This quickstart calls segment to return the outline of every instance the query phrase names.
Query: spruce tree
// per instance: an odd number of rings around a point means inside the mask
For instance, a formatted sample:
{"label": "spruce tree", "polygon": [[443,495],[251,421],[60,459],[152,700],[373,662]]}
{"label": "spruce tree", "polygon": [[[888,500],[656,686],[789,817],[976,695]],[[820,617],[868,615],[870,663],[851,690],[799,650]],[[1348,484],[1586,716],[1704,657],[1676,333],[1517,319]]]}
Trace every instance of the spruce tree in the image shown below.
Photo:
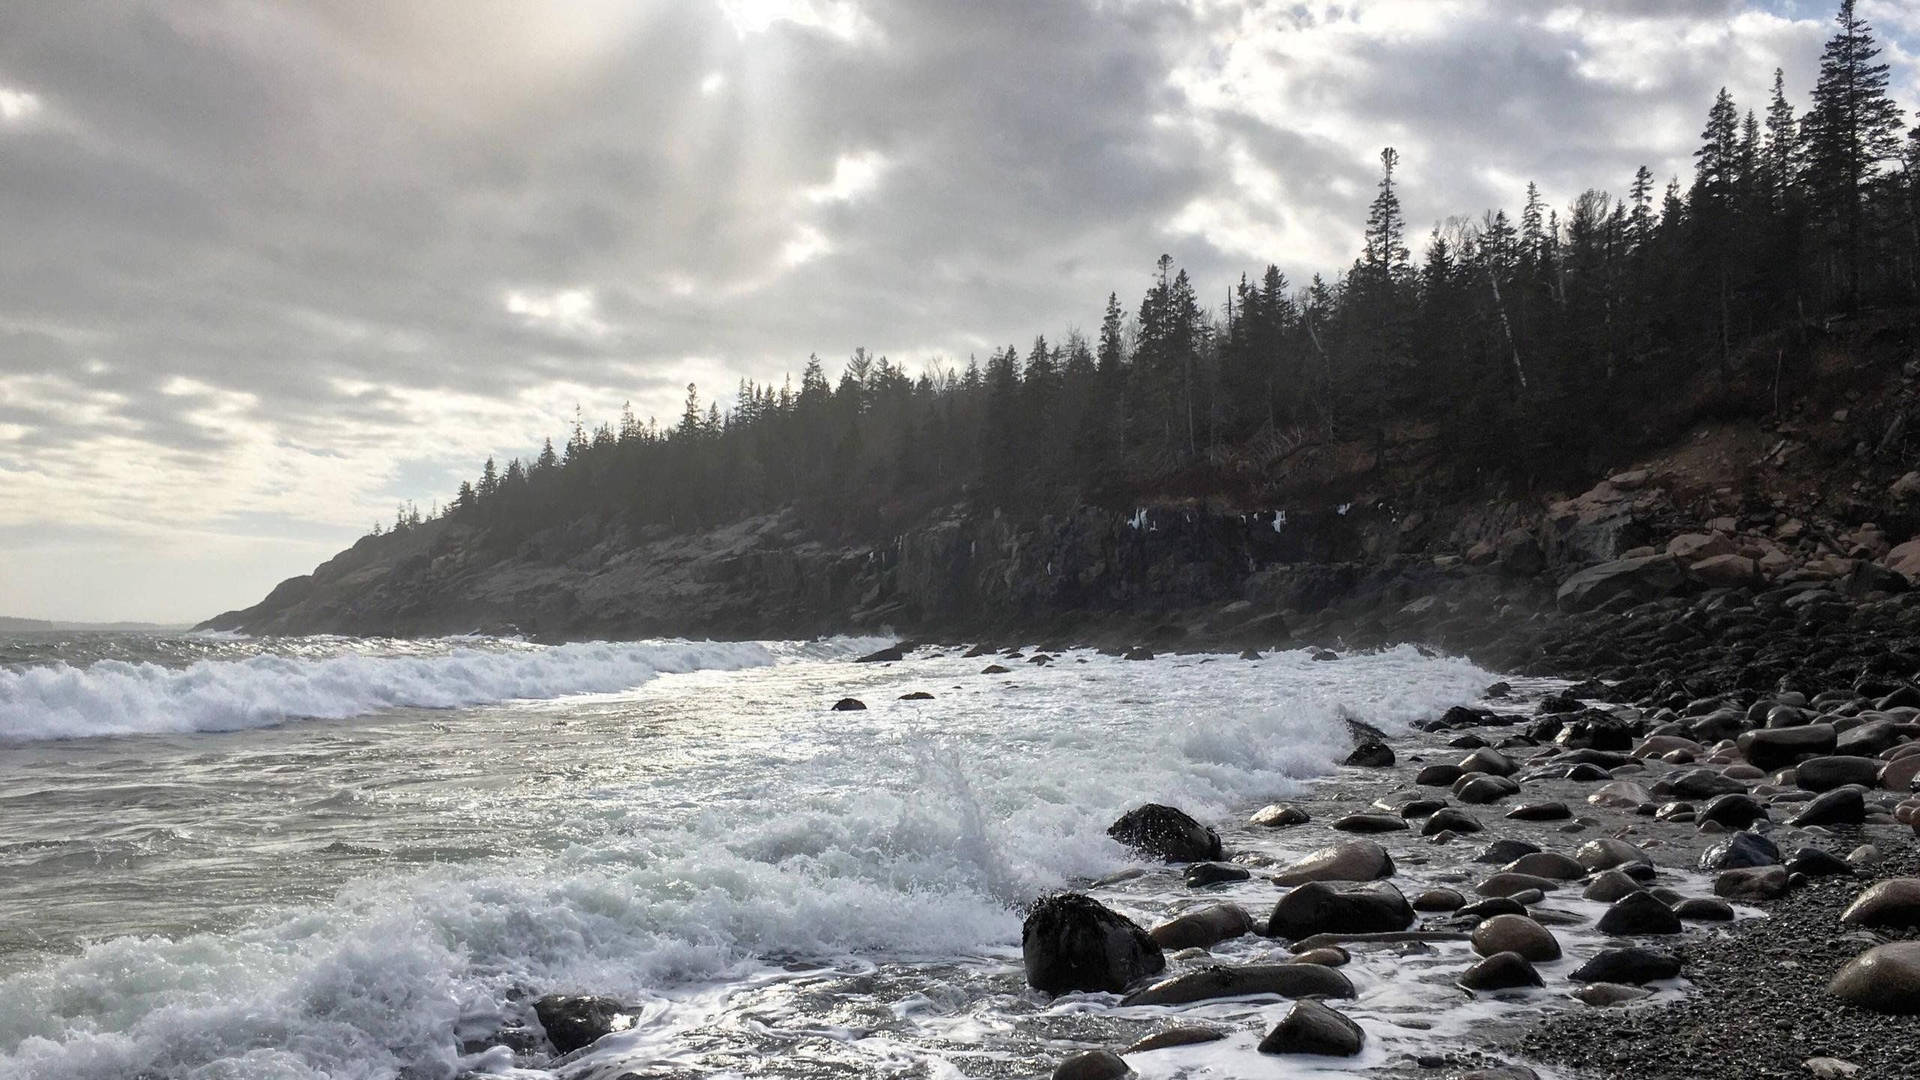
{"label": "spruce tree", "polygon": [[1864,274],[1866,202],[1868,188],[1883,164],[1898,155],[1902,112],[1888,94],[1888,65],[1874,62],[1880,51],[1869,26],[1856,12],[1854,0],[1842,0],[1836,19],[1837,30],[1826,44],[1810,110],[1804,124],[1807,182],[1815,214],[1826,232],[1839,287],[1853,304],[1859,303]]}

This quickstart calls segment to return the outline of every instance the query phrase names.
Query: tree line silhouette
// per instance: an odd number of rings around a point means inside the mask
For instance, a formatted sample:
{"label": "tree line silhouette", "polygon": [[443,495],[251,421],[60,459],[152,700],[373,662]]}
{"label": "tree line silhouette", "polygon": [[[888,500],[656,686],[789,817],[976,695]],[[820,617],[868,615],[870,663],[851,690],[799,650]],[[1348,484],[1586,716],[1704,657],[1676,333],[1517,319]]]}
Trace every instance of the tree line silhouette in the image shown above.
{"label": "tree line silhouette", "polygon": [[[1709,108],[1690,183],[1663,186],[1642,166],[1621,198],[1588,189],[1561,214],[1530,183],[1517,222],[1502,210],[1440,223],[1415,262],[1400,201],[1397,152],[1386,148],[1357,260],[1342,274],[1295,285],[1274,265],[1236,285],[1220,310],[1205,310],[1185,272],[1162,254],[1145,295],[1131,312],[1111,293],[1096,334],[1003,348],[958,370],[935,364],[917,375],[857,348],[833,381],[814,355],[794,387],[741,382],[727,410],[689,386],[684,413],[669,427],[624,412],[617,424],[575,425],[562,446],[498,467],[492,458],[439,514],[478,524],[506,544],[564,520],[678,529],[707,526],[790,506],[815,525],[859,533],[884,530],[956,501],[1031,515],[1089,502],[1120,506],[1145,495],[1255,494],[1299,447],[1339,441],[1383,452],[1408,424],[1424,424],[1464,477],[1524,484],[1586,475],[1645,437],[1649,406],[1701,383],[1780,376],[1778,356],[1829,317],[1920,301],[1920,126],[1906,134],[1871,29],[1844,0],[1804,116],[1790,102],[1778,70],[1764,114],[1742,110],[1724,88]],[[393,528],[417,527],[422,515],[408,503]]]}

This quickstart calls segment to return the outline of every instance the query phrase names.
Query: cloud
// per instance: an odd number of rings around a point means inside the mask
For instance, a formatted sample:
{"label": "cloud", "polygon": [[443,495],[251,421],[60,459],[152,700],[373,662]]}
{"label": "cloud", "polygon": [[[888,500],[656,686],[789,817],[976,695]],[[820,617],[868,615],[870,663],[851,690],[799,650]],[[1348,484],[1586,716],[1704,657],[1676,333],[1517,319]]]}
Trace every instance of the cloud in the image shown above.
{"label": "cloud", "polygon": [[[688,380],[725,395],[740,376],[777,382],[814,351],[831,360],[861,344],[912,366],[1096,324],[1107,292],[1136,301],[1163,250],[1188,267],[1206,298],[1271,260],[1298,280],[1352,261],[1383,144],[1402,150],[1403,197],[1415,225],[1517,202],[1531,178],[1560,206],[1590,185],[1621,191],[1637,166],[1682,174],[1715,89],[1727,84],[1743,106],[1763,106],[1776,64],[1803,104],[1832,15],[1826,3],[1638,0],[1552,5],[1526,0],[975,0],[691,0],[680,4],[434,0],[406,3],[134,0],[128,3],[15,5],[0,13],[0,415],[0,566],[35,567],[35,583],[0,575],[0,614],[195,616],[248,601],[407,499],[446,498],[483,456],[525,454],[575,415],[676,415]],[[1920,96],[1910,5],[1866,0],[1909,106]],[[154,591],[40,585],[59,558],[68,536],[71,562],[144,567]],[[247,551],[244,572],[223,573],[158,536],[194,537],[193,550]]]}

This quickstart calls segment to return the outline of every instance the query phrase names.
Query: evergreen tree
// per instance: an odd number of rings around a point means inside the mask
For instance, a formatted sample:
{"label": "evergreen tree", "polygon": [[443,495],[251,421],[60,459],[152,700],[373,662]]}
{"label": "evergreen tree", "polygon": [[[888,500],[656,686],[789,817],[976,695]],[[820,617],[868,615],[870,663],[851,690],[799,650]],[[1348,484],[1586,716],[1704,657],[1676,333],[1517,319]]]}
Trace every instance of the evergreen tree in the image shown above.
{"label": "evergreen tree", "polygon": [[1836,286],[1857,304],[1862,291],[1866,247],[1864,234],[1868,189],[1883,164],[1898,155],[1901,111],[1888,94],[1888,65],[1874,62],[1880,51],[1869,26],[1856,12],[1854,0],[1842,0],[1836,19],[1837,30],[1826,44],[1811,107],[1803,127],[1806,144],[1806,176],[1812,204],[1833,256],[1831,267]]}

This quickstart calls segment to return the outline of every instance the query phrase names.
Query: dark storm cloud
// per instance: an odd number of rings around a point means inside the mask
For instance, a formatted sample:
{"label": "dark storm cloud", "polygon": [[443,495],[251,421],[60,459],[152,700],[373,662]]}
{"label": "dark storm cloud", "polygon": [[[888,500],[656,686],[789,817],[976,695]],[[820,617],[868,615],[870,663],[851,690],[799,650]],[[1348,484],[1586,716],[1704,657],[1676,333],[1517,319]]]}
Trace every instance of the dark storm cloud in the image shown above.
{"label": "dark storm cloud", "polygon": [[[727,397],[738,376],[777,381],[816,350],[831,364],[859,344],[917,363],[1095,326],[1109,290],[1131,309],[1162,250],[1175,254],[1212,300],[1241,272],[1275,260],[1297,280],[1351,261],[1383,144],[1401,147],[1408,214],[1418,228],[1447,215],[1516,204],[1531,178],[1560,206],[1588,185],[1623,191],[1636,165],[1678,172],[1719,84],[1756,107],[1777,62],[1803,101],[1830,11],[1719,0],[1618,0],[1554,6],[1523,0],[1392,0],[1314,4],[1157,0],[830,0],[522,3],[515,0],[310,1],[84,0],[0,8],[0,172],[0,509],[5,536],[125,535],[130,549],[195,528],[202,548],[305,534],[280,562],[248,547],[248,564],[294,572],[400,497],[427,501],[488,453],[523,453],[585,405],[591,422],[620,404],[670,417],[690,378]],[[0,608],[59,600],[20,583],[77,556],[20,542],[0,580]],[[228,593],[177,615],[244,601],[264,583],[205,569],[166,576]]]}

